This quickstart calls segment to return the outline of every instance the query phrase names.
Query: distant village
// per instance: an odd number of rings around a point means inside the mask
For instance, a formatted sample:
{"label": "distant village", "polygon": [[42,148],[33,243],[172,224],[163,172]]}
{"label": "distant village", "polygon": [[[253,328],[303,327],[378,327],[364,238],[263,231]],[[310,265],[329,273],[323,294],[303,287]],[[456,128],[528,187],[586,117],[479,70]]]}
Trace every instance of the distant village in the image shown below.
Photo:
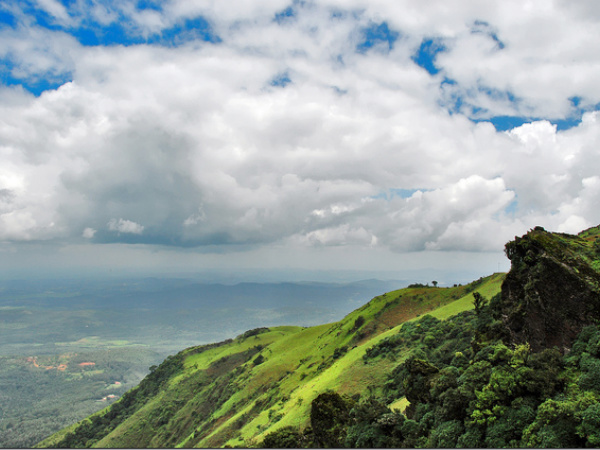
{"label": "distant village", "polygon": [[[55,366],[53,365],[40,365],[37,360],[37,357],[27,357],[26,361],[36,368],[47,370],[52,370],[54,369],[58,371],[64,372],[69,366],[65,363],[59,364]],[[110,394],[102,398],[94,401],[99,402],[105,402],[119,398],[114,394]],[[77,364],[80,368],[91,367],[95,367],[96,363],[94,362],[82,362]],[[120,381],[116,381],[106,388],[114,388],[121,387],[122,383]]]}
{"label": "distant village", "polygon": [[[118,396],[113,394],[110,394],[100,399],[96,400],[96,402],[106,402],[110,400],[114,400],[114,399],[118,398]],[[111,385],[108,387],[119,387],[123,384],[121,382],[117,381],[116,381]]]}
{"label": "distant village", "polygon": [[96,400],[96,402],[106,402],[106,401],[118,398],[116,395],[112,394],[111,394],[101,398],[103,399]]}

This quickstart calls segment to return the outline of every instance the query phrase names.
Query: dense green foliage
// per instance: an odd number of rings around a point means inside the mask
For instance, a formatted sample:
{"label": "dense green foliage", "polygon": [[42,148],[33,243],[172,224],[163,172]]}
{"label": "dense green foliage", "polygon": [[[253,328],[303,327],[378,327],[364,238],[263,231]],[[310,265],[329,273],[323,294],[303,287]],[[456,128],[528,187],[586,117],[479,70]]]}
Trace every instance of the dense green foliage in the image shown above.
{"label": "dense green foliage", "polygon": [[293,427],[287,426],[267,435],[260,446],[266,448],[308,448],[312,443],[314,439],[312,435],[312,430],[309,428],[306,430],[301,431]]}
{"label": "dense green foliage", "polygon": [[[563,357],[556,348],[532,353],[526,344],[510,348],[499,340],[476,342],[477,329],[482,336],[494,325],[480,316],[493,314],[488,305],[479,313],[467,312],[444,322],[427,316],[416,322],[405,324],[399,333],[381,342],[365,354],[365,364],[376,358],[398,358],[409,349],[406,359],[393,370],[381,390],[356,401],[344,399],[334,392],[323,393],[313,401],[311,412],[313,442],[308,446],[373,448],[450,447],[596,447],[600,441],[600,327],[585,327],[570,353]],[[390,400],[404,396],[411,403],[404,415],[387,407]],[[300,430],[286,429],[287,435],[300,434]],[[481,349],[473,354],[473,347]]]}
{"label": "dense green foliage", "polygon": [[[111,348],[113,349],[64,353],[59,355],[31,357],[0,357],[0,448],[13,448],[30,447],[42,439],[66,426],[84,418],[113,402],[140,381],[146,373],[150,365],[161,360],[165,357],[145,348]],[[79,362],[94,361],[94,366],[79,366]]]}
{"label": "dense green foliage", "polygon": [[354,403],[352,399],[345,398],[332,391],[328,391],[319,395],[312,402],[310,415],[315,444],[320,447],[333,448],[341,447],[345,441],[347,427],[350,421],[350,411]]}

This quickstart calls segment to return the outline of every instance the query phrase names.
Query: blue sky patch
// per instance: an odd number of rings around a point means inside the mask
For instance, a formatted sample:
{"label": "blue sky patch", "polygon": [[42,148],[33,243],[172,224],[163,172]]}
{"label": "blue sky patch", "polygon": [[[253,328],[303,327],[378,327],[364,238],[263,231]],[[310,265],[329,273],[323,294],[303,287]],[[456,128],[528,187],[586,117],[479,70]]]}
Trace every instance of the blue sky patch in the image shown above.
{"label": "blue sky patch", "polygon": [[274,21],[278,23],[279,24],[281,24],[295,17],[295,12],[292,6],[290,6],[280,12],[275,14]]}
{"label": "blue sky patch", "polygon": [[558,131],[563,131],[578,126],[581,122],[583,114],[587,112],[600,110],[600,104],[583,106],[584,99],[579,96],[574,96],[568,99],[571,104],[571,111],[566,118],[558,118],[518,115],[519,105],[523,100],[510,91],[497,89],[479,85],[478,91],[484,94],[494,101],[509,103],[517,113],[513,115],[502,115],[490,116],[490,111],[469,102],[469,96],[459,89],[453,89],[458,86],[456,81],[445,77],[440,86],[443,90],[446,85],[450,87],[447,97],[437,103],[447,108],[449,114],[463,114],[475,123],[486,122],[493,124],[497,131],[507,131],[531,122],[545,120],[555,125]]}
{"label": "blue sky patch", "polygon": [[374,46],[387,43],[387,47],[388,51],[392,50],[395,42],[400,37],[400,33],[389,28],[387,22],[383,22],[379,24],[374,24],[362,30],[363,37],[363,41],[356,46],[356,51],[359,53],[365,53]]}
{"label": "blue sky patch", "polygon": [[337,86],[332,86],[332,88],[336,94],[341,95],[345,95],[349,92],[348,91],[347,89],[343,89]]}
{"label": "blue sky patch", "polygon": [[156,43],[168,46],[177,46],[190,41],[202,41],[212,43],[218,43],[222,41],[220,37],[214,33],[211,26],[207,20],[202,17],[198,17],[193,19],[186,19],[183,23],[162,31],[161,36],[156,36],[148,40],[148,43]]}
{"label": "blue sky patch", "polygon": [[486,86],[478,85],[478,91],[484,94],[489,97],[495,101],[506,102],[510,103],[516,109],[518,109],[518,104],[522,101],[515,94],[508,90],[502,90]]}
{"label": "blue sky patch", "polygon": [[394,188],[390,188],[386,191],[383,191],[371,197],[371,198],[376,199],[381,199],[389,201],[394,198],[399,197],[405,199],[412,197],[415,192],[420,191],[427,191],[423,189],[408,189]]}
{"label": "blue sky patch", "polygon": [[65,8],[69,8],[73,5],[75,5],[77,4],[79,0],[59,0],[59,4],[60,2]]}
{"label": "blue sky patch", "polygon": [[270,85],[276,87],[285,87],[292,82],[291,78],[289,76],[288,72],[284,72],[277,75],[270,81]]}
{"label": "blue sky patch", "polygon": [[514,217],[518,207],[518,202],[515,198],[504,210],[505,214]]}
{"label": "blue sky patch", "polygon": [[330,15],[330,18],[333,19],[343,19],[346,15],[343,11],[339,10],[333,10]]}
{"label": "blue sky patch", "polygon": [[492,39],[496,44],[496,48],[500,50],[504,49],[505,45],[498,37],[496,33],[493,29],[488,22],[482,21],[477,19],[474,23],[472,30],[471,28],[471,33],[476,34],[480,33],[486,35]]}
{"label": "blue sky patch", "polygon": [[122,25],[117,23],[113,23],[108,26],[102,27],[92,22],[89,26],[84,26],[80,28],[69,31],[83,46],[99,46],[122,45],[126,46],[144,43],[146,41],[139,36],[130,35]]}
{"label": "blue sky patch", "polygon": [[8,26],[13,28],[17,25],[17,21],[14,15],[7,11],[0,10],[0,27]]}
{"label": "blue sky patch", "polygon": [[191,41],[200,41],[212,43],[217,43],[221,42],[220,37],[214,33],[210,24],[202,17],[198,17],[193,19],[188,19],[183,22],[165,30],[146,39],[139,35],[134,35],[120,23],[114,23],[108,26],[101,26],[96,23],[90,23],[89,25],[70,31],[78,40],[82,45],[89,46],[98,46],[121,45],[126,46],[144,44],[155,44],[170,47],[176,47]]}
{"label": "blue sky patch", "polygon": [[573,107],[578,108],[581,102],[582,98],[578,96],[574,96],[568,99],[571,103]]}
{"label": "blue sky patch", "polygon": [[[153,44],[171,47],[176,47],[191,41],[201,41],[215,44],[221,42],[220,37],[214,32],[210,23],[201,16],[188,19],[147,39],[137,32],[136,28],[129,23],[125,17],[120,16],[118,20],[107,25],[99,23],[91,19],[83,19],[77,27],[69,27],[58,22],[53,16],[38,8],[32,3],[28,2],[23,5],[22,11],[35,21],[36,26],[49,30],[63,32],[75,37],[82,46],[97,46]],[[8,86],[21,85],[25,89],[37,96],[46,90],[55,89],[65,83],[72,80],[71,74],[41,73],[20,77],[14,77],[15,62],[10,58],[0,59],[0,82]],[[18,27],[18,19],[8,11],[0,9],[0,27]],[[137,2],[138,9],[147,9],[160,10],[161,6],[160,2],[147,0]],[[62,0],[62,4],[67,8],[72,7],[75,1]]]}
{"label": "blue sky patch", "polygon": [[14,69],[14,65],[12,61],[8,59],[0,59],[0,82],[6,86],[15,86],[19,85],[37,97],[39,97],[44,91],[56,89],[67,82],[72,81],[72,73],[66,73],[58,75],[47,74],[43,74],[35,76],[31,76],[24,78],[17,78],[12,75],[12,70]]}
{"label": "blue sky patch", "polygon": [[557,126],[557,131],[563,131],[578,126],[581,122],[582,117],[577,118],[571,118],[563,119],[551,120],[549,121]]}
{"label": "blue sky patch", "polygon": [[275,14],[273,20],[279,24],[282,24],[291,20],[295,19],[297,16],[297,10],[296,5],[301,7],[305,5],[305,0],[293,0],[292,5],[279,12]]}
{"label": "blue sky patch", "polygon": [[444,78],[441,83],[441,85],[447,84],[448,85],[453,85],[453,86],[457,85],[457,82],[454,80],[447,77],[444,77]]}
{"label": "blue sky patch", "polygon": [[56,24],[56,19],[45,11],[39,9],[33,8],[27,8],[25,11],[33,16],[36,20],[36,22],[40,27],[55,31],[64,30],[64,28],[57,23]]}
{"label": "blue sky patch", "polygon": [[445,51],[446,48],[440,39],[427,38],[422,41],[418,50],[415,55],[411,58],[415,63],[426,70],[429,74],[434,75],[438,73],[440,69],[435,64],[435,59],[438,53]]}
{"label": "blue sky patch", "polygon": [[458,84],[455,80],[445,77],[440,84],[442,91],[447,86],[449,86],[450,97],[438,100],[438,105],[442,107],[446,107],[450,115],[460,113],[463,105],[463,97],[458,92],[455,88]]}
{"label": "blue sky patch", "polygon": [[[570,129],[577,126],[581,123],[583,115],[587,112],[596,111],[600,111],[600,103],[590,106],[582,106],[583,98],[578,96],[574,96],[568,99],[572,106],[572,112],[568,117],[564,118],[526,117],[528,116],[511,116],[507,115],[501,116],[496,116],[484,119],[470,119],[476,122],[488,121],[493,124],[497,131],[506,131],[522,125],[525,123],[530,123],[535,121],[546,120],[552,124],[556,125],[557,131],[562,131]],[[509,96],[508,100],[512,102],[518,101],[513,96]]]}
{"label": "blue sky patch", "polygon": [[[57,23],[56,19],[44,11],[28,3],[22,11],[35,19],[37,25],[46,29],[65,32],[73,36],[84,46],[100,46],[121,45],[126,46],[144,44],[154,44],[175,47],[191,41],[200,41],[212,43],[218,43],[222,40],[213,30],[209,22],[202,16],[187,19],[146,39],[143,35],[139,34],[126,17],[120,14],[117,20],[107,25],[99,23],[89,18],[82,20],[81,25],[75,28],[67,27]],[[142,0],[137,3],[137,8],[141,10],[148,9],[161,11],[161,3],[156,1]],[[15,18],[8,13],[1,13],[0,18],[1,23],[14,24]],[[63,1],[63,5],[68,9],[73,2]]]}
{"label": "blue sky patch", "polygon": [[560,119],[552,119],[536,117],[503,116],[496,116],[486,119],[471,119],[474,123],[489,122],[493,124],[497,131],[507,131],[520,126],[526,123],[530,123],[536,121],[545,120],[557,126],[557,131],[563,131],[577,126],[581,123],[582,115],[574,118]]}
{"label": "blue sky patch", "polygon": [[162,6],[160,2],[161,1],[153,0],[139,0],[137,3],[136,8],[139,10],[147,10],[162,11]]}
{"label": "blue sky patch", "polygon": [[497,131],[507,131],[520,126],[524,124],[532,121],[533,119],[525,117],[509,116],[497,116],[486,119],[471,119],[474,123],[485,122],[489,122],[493,124]]}

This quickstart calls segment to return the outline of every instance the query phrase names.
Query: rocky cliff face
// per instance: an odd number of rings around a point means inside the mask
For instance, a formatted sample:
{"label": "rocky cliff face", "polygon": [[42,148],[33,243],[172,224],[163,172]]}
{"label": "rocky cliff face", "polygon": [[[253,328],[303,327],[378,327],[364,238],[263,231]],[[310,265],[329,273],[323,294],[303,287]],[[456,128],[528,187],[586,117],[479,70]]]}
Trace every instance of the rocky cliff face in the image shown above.
{"label": "rocky cliff face", "polygon": [[556,346],[563,353],[569,350],[580,331],[586,326],[597,323],[600,319],[600,242],[598,228],[587,230],[576,236],[559,233],[549,233],[539,226],[524,236],[508,243],[506,247],[506,253],[511,262],[511,269],[503,284],[501,305],[503,322],[512,343],[529,343],[533,351],[538,351]]}

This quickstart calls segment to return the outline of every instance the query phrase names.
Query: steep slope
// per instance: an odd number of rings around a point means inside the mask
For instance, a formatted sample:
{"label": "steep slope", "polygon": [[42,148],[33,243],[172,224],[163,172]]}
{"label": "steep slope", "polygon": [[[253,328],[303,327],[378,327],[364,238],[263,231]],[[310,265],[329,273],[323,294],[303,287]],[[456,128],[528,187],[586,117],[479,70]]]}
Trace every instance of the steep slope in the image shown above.
{"label": "steep slope", "polygon": [[570,348],[583,327],[597,323],[600,318],[600,231],[598,226],[585,231],[576,236],[566,234],[546,232],[543,228],[537,227],[522,237],[514,240],[506,245],[506,253],[512,264],[502,290],[502,301],[503,321],[510,336],[510,343],[528,343],[534,351],[556,346],[564,352]]}
{"label": "steep slope", "polygon": [[363,359],[367,351],[383,340],[397,333],[401,325],[427,313],[442,319],[473,308],[473,291],[477,290],[489,298],[499,293],[504,274],[495,274],[465,286],[449,288],[417,287],[407,288],[381,295],[338,322],[309,328],[295,327],[281,327],[251,330],[233,340],[211,345],[191,348],[169,358],[117,403],[87,419],[54,435],[41,443],[39,447],[190,447],[249,446],[258,445],[267,434],[287,426],[303,428],[309,424],[311,402],[321,393],[331,390],[347,395],[364,394],[375,387],[382,386],[397,363],[390,359],[378,359],[366,365]]}

